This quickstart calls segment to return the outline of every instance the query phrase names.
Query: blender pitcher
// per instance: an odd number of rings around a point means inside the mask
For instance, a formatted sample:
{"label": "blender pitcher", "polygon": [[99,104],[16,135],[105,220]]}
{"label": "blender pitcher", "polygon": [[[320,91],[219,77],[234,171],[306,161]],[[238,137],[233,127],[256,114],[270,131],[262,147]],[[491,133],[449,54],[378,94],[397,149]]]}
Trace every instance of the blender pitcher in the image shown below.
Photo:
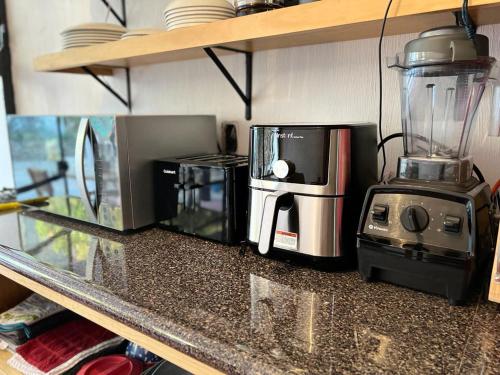
{"label": "blender pitcher", "polygon": [[398,69],[400,74],[402,125],[404,144],[404,155],[400,158],[398,166],[398,179],[423,180],[460,184],[467,183],[472,176],[472,160],[469,155],[472,125],[484,91],[491,78],[495,78],[490,134],[500,133],[500,87],[498,83],[498,69],[495,59],[488,56],[488,38],[477,34],[474,41],[470,40],[463,28],[454,26],[434,29],[421,33],[419,37],[406,45],[404,55],[396,57],[396,63],[391,66]]}
{"label": "blender pitcher", "polygon": [[489,136],[500,137],[500,65],[497,61],[492,69],[492,73],[490,75],[490,80],[492,87],[491,117],[490,121]]}

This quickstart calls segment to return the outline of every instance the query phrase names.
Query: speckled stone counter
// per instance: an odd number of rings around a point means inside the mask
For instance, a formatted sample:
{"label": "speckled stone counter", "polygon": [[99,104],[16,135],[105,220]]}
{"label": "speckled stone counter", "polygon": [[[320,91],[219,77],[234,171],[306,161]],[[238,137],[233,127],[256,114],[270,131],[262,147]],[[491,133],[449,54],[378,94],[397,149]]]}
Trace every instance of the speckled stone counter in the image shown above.
{"label": "speckled stone counter", "polygon": [[229,247],[157,229],[151,229],[129,235],[122,235],[34,212],[0,215],[0,264],[112,317],[224,372],[242,374],[500,374],[500,318],[496,305],[489,303],[474,303],[466,307],[450,307],[445,299],[381,283],[363,283],[356,272],[332,273],[322,272],[260,257],[250,251],[237,247]]}

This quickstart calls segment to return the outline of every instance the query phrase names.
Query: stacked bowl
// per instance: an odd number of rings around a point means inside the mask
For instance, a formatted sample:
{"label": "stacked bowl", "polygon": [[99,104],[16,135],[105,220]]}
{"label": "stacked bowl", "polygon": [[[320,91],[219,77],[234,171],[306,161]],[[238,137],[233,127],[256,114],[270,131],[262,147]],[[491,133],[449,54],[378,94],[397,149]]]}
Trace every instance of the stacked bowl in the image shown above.
{"label": "stacked bowl", "polygon": [[75,48],[82,47],[119,40],[127,31],[125,28],[119,25],[107,23],[87,23],[70,27],[61,32],[63,49]]}
{"label": "stacked bowl", "polygon": [[235,11],[234,6],[225,0],[170,0],[164,11],[164,19],[167,30],[173,30],[179,28],[193,26],[212,22],[235,17]]}

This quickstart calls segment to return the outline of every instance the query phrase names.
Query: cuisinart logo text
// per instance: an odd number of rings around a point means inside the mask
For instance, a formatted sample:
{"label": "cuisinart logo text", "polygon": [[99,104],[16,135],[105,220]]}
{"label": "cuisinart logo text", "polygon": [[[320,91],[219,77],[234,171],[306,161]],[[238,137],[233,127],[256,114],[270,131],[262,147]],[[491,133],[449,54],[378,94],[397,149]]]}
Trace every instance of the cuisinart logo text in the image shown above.
{"label": "cuisinart logo text", "polygon": [[166,174],[175,175],[176,173],[176,171],[175,170],[171,170],[163,169],[163,173]]}
{"label": "cuisinart logo text", "polygon": [[388,232],[388,229],[386,228],[381,227],[374,225],[371,224],[367,227],[371,230],[375,230],[379,231]]}
{"label": "cuisinart logo text", "polygon": [[304,139],[304,137],[300,135],[296,135],[292,132],[290,133],[275,133],[275,136],[280,139]]}

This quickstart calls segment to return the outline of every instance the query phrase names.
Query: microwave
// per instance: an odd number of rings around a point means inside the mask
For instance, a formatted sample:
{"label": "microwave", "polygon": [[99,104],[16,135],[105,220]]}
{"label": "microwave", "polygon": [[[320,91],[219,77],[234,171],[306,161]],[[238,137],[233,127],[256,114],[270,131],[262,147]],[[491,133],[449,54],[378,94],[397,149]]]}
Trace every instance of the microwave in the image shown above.
{"label": "microwave", "polygon": [[217,152],[216,120],[214,116],[155,116],[111,115],[107,116],[8,116],[8,133],[15,185],[20,200],[42,197],[48,197],[47,204],[40,208],[47,212],[121,231],[133,230],[155,223],[153,175],[153,160],[176,155]]}

